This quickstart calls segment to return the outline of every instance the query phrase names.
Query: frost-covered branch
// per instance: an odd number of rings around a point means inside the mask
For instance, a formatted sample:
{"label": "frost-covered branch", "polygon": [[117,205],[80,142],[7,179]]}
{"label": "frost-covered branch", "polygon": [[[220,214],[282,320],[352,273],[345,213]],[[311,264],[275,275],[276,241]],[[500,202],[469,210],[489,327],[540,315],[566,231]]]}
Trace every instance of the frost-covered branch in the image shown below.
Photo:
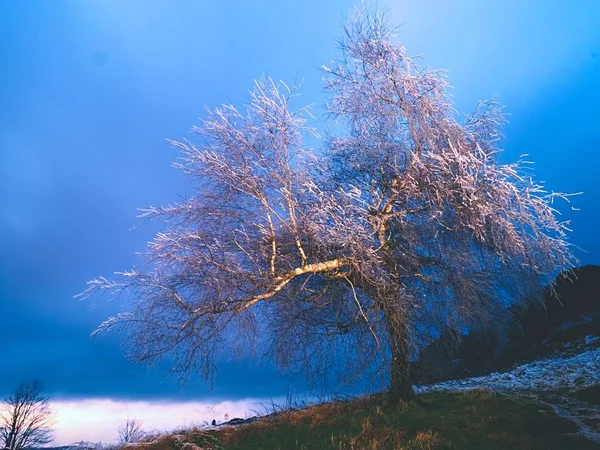
{"label": "frost-covered branch", "polygon": [[131,310],[103,323],[100,330],[121,329],[127,333],[130,355],[136,360],[151,360],[170,355],[178,372],[185,374],[198,366],[209,379],[214,372],[214,362],[227,348],[247,352],[264,336],[261,348],[283,368],[301,371],[310,380],[383,376],[390,384],[393,400],[412,395],[407,361],[444,330],[486,326],[500,331],[509,319],[506,303],[535,301],[543,285],[574,262],[567,239],[568,223],[559,221],[555,199],[569,200],[569,195],[549,191],[534,178],[525,159],[507,165],[498,162],[504,117],[501,106],[494,100],[483,102],[460,124],[451,105],[444,72],[421,68],[393,38],[393,31],[377,11],[362,11],[346,26],[339,57],[324,69],[324,84],[331,98],[327,105],[330,118],[342,123],[341,132],[327,137],[319,154],[309,152],[303,138],[316,132],[307,125],[307,108],[292,109],[297,91],[267,78],[257,81],[243,109],[229,104],[210,110],[194,131],[198,139],[171,142],[181,153],[175,165],[195,185],[193,195],[179,204],[143,209],[143,218],[166,218],[165,227],[147,247],[144,270],[124,272],[116,280],[102,278],[90,282],[87,294],[128,291],[131,299]]}

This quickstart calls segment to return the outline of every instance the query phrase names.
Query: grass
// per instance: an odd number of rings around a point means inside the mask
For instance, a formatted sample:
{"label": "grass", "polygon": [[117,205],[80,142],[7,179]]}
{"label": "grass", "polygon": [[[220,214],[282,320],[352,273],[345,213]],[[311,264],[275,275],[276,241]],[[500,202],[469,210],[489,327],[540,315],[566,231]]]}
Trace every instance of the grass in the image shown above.
{"label": "grass", "polygon": [[226,427],[210,431],[195,430],[182,437],[168,437],[140,446],[148,450],[194,450],[188,445],[183,449],[184,442],[191,442],[203,448],[230,450],[267,450],[373,449],[412,450],[457,449],[463,450],[500,449],[598,449],[598,445],[574,433],[578,430],[577,425],[556,415],[552,409],[529,400],[511,398],[489,391],[476,390],[462,393],[437,392],[419,395],[412,402],[404,402],[395,407],[389,406],[383,395],[362,398],[346,402],[335,402],[282,413],[277,416],[237,427]]}

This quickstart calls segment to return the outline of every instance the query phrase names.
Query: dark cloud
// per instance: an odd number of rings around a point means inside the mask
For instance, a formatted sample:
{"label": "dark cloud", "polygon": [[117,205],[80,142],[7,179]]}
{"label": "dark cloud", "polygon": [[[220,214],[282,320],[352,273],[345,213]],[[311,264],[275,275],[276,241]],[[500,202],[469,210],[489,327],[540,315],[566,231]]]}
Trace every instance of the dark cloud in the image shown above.
{"label": "dark cloud", "polygon": [[[0,314],[0,347],[2,351],[0,362],[0,396],[5,395],[23,379],[38,378],[42,380],[48,392],[55,396],[68,398],[93,397],[107,397],[123,399],[168,399],[265,397],[282,395],[287,389],[286,380],[282,379],[268,366],[259,366],[247,360],[221,362],[220,373],[215,389],[211,391],[209,385],[193,375],[188,383],[183,385],[176,380],[169,380],[164,377],[168,373],[166,365],[150,368],[133,364],[126,360],[119,348],[119,336],[106,335],[93,339],[88,337],[102,315],[90,313],[86,314],[87,305],[69,305],[56,299],[46,299],[54,305],[54,310],[35,307],[29,295],[25,294],[25,298],[29,298],[29,307],[18,298],[14,301],[8,301],[10,293],[2,290]],[[79,318],[67,310],[74,308],[79,311]]]}

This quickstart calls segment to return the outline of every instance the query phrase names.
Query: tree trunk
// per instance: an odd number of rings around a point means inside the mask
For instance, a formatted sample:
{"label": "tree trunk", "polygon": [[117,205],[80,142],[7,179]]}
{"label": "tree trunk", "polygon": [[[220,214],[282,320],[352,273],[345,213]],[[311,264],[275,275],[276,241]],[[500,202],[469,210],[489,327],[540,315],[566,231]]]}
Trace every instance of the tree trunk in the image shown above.
{"label": "tree trunk", "polygon": [[385,311],[390,343],[391,357],[391,365],[389,397],[391,405],[397,405],[400,400],[409,400],[415,396],[410,378],[409,352],[408,343],[408,332],[405,319],[397,308],[394,308],[395,301]]}

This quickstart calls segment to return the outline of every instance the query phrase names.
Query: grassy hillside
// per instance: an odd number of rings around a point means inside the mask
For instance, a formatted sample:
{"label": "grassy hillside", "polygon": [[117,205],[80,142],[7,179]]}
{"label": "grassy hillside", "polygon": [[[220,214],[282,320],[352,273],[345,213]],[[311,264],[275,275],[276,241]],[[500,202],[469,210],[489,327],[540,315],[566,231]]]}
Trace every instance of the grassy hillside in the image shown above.
{"label": "grassy hillside", "polygon": [[392,407],[388,406],[385,397],[381,395],[344,402],[336,402],[283,413],[248,424],[211,430],[191,430],[185,434],[165,436],[134,446],[137,450],[141,448],[149,450],[196,450],[192,444],[204,449],[248,450],[257,449],[317,449],[462,449],[503,449],[598,449],[599,445],[583,437],[573,434],[579,430],[576,424],[555,414],[551,408],[538,402],[482,390],[474,390],[463,392],[434,392],[418,395],[415,400]]}

